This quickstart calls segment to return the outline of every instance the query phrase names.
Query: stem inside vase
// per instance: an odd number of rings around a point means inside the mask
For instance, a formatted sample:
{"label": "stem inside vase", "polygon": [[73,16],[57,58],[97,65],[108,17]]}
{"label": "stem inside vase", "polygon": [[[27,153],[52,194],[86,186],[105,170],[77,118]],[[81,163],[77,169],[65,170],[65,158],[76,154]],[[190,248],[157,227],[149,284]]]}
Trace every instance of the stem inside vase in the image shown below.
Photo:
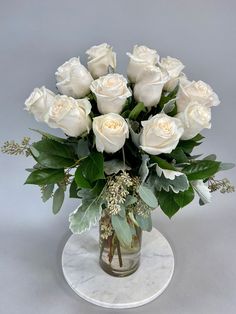
{"label": "stem inside vase", "polygon": [[142,230],[136,226],[132,226],[133,231],[134,230],[130,247],[124,246],[119,240],[114,229],[112,227],[109,215],[101,218],[100,223],[99,233],[100,241],[100,257],[99,262],[102,269],[109,274],[118,277],[122,277],[130,275],[136,271],[139,266],[140,260],[141,241],[142,235]]}

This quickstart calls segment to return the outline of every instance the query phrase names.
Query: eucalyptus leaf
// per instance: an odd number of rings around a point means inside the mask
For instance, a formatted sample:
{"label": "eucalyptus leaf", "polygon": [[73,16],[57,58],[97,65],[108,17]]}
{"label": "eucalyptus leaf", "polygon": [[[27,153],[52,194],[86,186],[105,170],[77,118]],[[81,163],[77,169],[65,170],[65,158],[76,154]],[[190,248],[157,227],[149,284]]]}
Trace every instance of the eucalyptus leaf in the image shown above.
{"label": "eucalyptus leaf", "polygon": [[57,190],[55,192],[53,196],[53,213],[56,214],[60,211],[62,205],[64,200],[65,192],[64,190],[60,185]]}
{"label": "eucalyptus leaf", "polygon": [[219,170],[222,171],[229,170],[235,167],[235,164],[233,163],[225,163],[221,162]]}
{"label": "eucalyptus leaf", "polygon": [[43,202],[45,202],[49,200],[52,196],[52,195],[54,188],[54,184],[48,184],[43,190],[42,194],[42,198]]}
{"label": "eucalyptus leaf", "polygon": [[152,222],[151,213],[149,216],[145,217],[136,214],[135,217],[136,220],[139,226],[143,231],[148,231],[149,233],[152,229]]}
{"label": "eucalyptus leaf", "polygon": [[142,185],[140,185],[137,190],[138,193],[141,198],[149,207],[155,208],[159,205],[158,204],[156,197],[152,191],[151,189],[146,186]]}
{"label": "eucalyptus leaf", "polygon": [[129,247],[131,246],[132,239],[132,235],[130,227],[127,221],[126,217],[124,217],[124,218],[118,215],[112,215],[111,217],[112,225],[120,242],[122,246]]}

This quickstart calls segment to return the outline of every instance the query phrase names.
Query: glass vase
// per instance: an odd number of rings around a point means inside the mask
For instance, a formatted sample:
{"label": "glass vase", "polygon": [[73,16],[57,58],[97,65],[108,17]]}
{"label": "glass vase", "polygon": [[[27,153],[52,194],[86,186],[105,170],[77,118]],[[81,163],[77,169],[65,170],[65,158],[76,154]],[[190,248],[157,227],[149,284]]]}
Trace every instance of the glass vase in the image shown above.
{"label": "glass vase", "polygon": [[106,216],[101,218],[99,225],[99,236],[100,254],[99,263],[102,269],[109,274],[113,276],[119,277],[123,277],[128,276],[135,272],[138,268],[140,263],[140,256],[142,236],[142,230],[138,227],[130,223],[130,225],[132,232],[132,241],[129,247],[125,246],[119,241],[115,231],[112,227],[110,217]]}

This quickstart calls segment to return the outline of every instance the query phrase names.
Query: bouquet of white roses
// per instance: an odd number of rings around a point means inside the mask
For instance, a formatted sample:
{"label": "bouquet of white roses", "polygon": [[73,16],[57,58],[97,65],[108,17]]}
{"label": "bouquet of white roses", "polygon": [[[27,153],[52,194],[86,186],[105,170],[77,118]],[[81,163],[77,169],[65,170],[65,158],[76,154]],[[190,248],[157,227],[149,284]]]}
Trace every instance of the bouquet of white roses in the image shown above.
{"label": "bouquet of white roses", "polygon": [[135,226],[149,232],[152,227],[151,212],[159,206],[168,217],[172,217],[177,211],[191,202],[194,198],[195,194],[199,196],[201,205],[210,202],[212,191],[230,192],[234,189],[227,179],[215,180],[215,174],[234,165],[217,161],[215,155],[209,155],[202,159],[192,154],[193,149],[200,144],[204,137],[199,133],[206,128],[211,128],[211,108],[219,104],[219,98],[209,85],[201,81],[189,81],[183,72],[184,66],[179,60],[171,57],[161,59],[155,50],[142,46],[135,46],[132,53],[127,53],[130,59],[127,72],[128,80],[121,74],[115,73],[116,63],[116,55],[108,44],[93,46],[87,51],[88,59],[87,68],[82,65],[79,58],[72,58],[57,69],[56,74],[57,87],[60,94],[55,94],[44,87],[36,88],[25,102],[26,110],[32,113],[37,121],[44,122],[52,128],[60,128],[66,136],[59,137],[36,130],[42,137],[40,141],[32,143],[25,137],[20,145],[13,141],[4,144],[1,151],[11,154],[25,153],[35,159],[36,163],[32,169],[27,169],[30,173],[25,183],[41,186],[43,202],[53,197],[53,214],[58,213],[63,203],[65,193],[68,188],[70,197],[81,199],[80,205],[69,216],[70,228],[73,233],[82,233],[103,218],[102,230],[104,234],[102,238],[106,239],[115,234],[120,243],[126,247],[130,247]]}

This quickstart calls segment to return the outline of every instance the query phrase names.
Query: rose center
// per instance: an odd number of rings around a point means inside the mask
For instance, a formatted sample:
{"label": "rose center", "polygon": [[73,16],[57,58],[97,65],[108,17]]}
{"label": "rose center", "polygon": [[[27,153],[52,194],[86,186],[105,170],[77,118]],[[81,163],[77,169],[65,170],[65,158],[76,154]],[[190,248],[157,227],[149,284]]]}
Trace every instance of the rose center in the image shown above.
{"label": "rose center", "polygon": [[117,129],[121,127],[121,123],[120,121],[112,120],[108,120],[104,122],[104,126],[107,128],[112,129]]}

